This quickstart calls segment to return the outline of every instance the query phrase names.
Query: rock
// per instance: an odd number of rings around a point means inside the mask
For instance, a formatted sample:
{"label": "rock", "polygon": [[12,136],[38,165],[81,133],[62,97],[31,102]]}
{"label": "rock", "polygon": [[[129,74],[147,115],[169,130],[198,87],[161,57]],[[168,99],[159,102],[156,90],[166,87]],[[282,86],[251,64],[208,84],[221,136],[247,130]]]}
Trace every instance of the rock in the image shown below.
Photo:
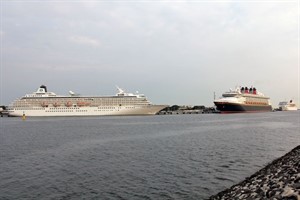
{"label": "rock", "polygon": [[296,182],[298,183],[294,183],[292,187],[295,189],[296,189],[300,190],[300,182]]}
{"label": "rock", "polygon": [[240,183],[215,195],[210,197],[211,200],[216,199],[261,199],[300,200],[300,194],[299,196],[300,186],[300,145],[285,155],[275,160],[262,169],[257,172]]}

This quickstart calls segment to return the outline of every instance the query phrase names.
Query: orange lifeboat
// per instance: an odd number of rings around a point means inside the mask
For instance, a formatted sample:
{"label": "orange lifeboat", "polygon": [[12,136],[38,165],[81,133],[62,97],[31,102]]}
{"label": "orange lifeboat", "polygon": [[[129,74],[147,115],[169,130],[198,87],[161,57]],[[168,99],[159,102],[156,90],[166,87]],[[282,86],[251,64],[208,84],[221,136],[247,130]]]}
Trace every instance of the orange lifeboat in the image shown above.
{"label": "orange lifeboat", "polygon": [[84,102],[77,102],[77,105],[80,107],[85,106],[87,104]]}
{"label": "orange lifeboat", "polygon": [[71,107],[72,106],[72,102],[68,101],[65,105],[68,107]]}

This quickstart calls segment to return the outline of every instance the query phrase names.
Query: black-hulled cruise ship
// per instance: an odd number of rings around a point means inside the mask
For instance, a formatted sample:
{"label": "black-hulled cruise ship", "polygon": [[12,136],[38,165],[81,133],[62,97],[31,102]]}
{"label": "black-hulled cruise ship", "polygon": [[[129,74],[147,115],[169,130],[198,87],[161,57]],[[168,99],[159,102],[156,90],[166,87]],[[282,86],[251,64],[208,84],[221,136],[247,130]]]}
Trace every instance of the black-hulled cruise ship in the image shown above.
{"label": "black-hulled cruise ship", "polygon": [[214,103],[219,111],[222,113],[247,112],[267,112],[272,111],[272,107],[270,102],[270,98],[265,96],[261,93],[257,91],[258,90],[254,87],[238,87],[234,90],[231,90],[222,94],[222,97],[219,99],[214,101]]}

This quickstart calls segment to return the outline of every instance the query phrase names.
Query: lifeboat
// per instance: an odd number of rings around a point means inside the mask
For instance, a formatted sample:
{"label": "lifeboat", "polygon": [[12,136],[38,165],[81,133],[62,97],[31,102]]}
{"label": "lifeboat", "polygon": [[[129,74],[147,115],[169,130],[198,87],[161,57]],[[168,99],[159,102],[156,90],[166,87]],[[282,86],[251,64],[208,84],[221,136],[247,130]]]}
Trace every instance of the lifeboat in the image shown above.
{"label": "lifeboat", "polygon": [[77,105],[81,107],[86,105],[86,103],[84,102],[77,102]]}
{"label": "lifeboat", "polygon": [[46,102],[42,102],[41,106],[44,107],[48,107],[48,103]]}
{"label": "lifeboat", "polygon": [[65,105],[68,107],[71,107],[72,106],[72,102],[68,101]]}
{"label": "lifeboat", "polygon": [[59,107],[60,105],[60,104],[56,102],[52,105],[55,107]]}

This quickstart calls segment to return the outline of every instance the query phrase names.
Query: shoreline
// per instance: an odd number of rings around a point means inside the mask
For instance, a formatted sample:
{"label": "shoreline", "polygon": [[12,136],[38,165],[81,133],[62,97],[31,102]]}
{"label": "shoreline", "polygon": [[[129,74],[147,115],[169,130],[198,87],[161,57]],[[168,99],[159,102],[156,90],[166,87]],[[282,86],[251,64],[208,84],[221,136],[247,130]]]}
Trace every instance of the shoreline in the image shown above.
{"label": "shoreline", "polygon": [[241,182],[227,189],[209,197],[209,200],[242,199],[265,199],[300,200],[300,145],[299,145],[283,156],[276,159],[263,168]]}

